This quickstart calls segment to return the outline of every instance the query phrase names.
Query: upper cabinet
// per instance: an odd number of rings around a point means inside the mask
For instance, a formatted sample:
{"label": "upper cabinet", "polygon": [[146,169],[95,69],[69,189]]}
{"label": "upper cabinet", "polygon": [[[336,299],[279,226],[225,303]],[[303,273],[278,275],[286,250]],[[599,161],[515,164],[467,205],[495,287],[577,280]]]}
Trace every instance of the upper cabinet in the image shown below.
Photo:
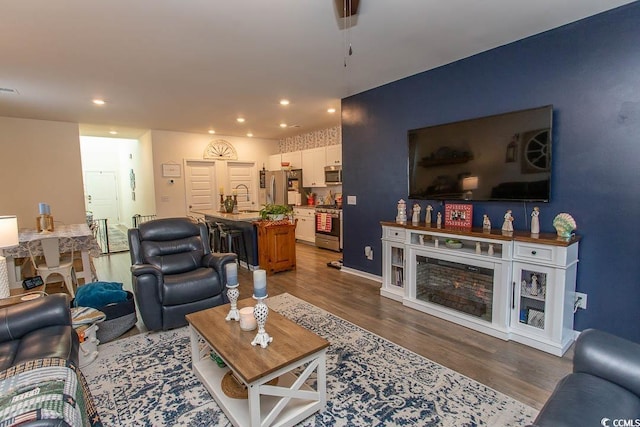
{"label": "upper cabinet", "polygon": [[281,162],[285,163],[288,162],[291,169],[298,169],[302,168],[302,151],[296,151],[294,152],[281,153]]}
{"label": "upper cabinet", "polygon": [[321,147],[317,148],[302,151],[303,186],[304,187],[325,187],[324,172],[324,168],[326,164],[326,152],[325,147]]}
{"label": "upper cabinet", "polygon": [[270,155],[268,158],[267,170],[270,171],[277,171],[282,169],[281,165],[282,159],[281,154],[277,154],[273,155]]}
{"label": "upper cabinet", "polygon": [[342,165],[342,144],[326,146],[326,165],[331,166]]}

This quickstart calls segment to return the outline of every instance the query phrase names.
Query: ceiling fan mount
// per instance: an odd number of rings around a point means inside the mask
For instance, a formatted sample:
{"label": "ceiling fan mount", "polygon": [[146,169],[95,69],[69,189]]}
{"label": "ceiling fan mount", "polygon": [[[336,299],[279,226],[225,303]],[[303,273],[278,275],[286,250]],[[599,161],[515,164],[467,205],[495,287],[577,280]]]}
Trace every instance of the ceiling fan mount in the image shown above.
{"label": "ceiling fan mount", "polygon": [[338,11],[338,13],[341,18],[349,17],[357,14],[359,5],[359,0],[334,0]]}

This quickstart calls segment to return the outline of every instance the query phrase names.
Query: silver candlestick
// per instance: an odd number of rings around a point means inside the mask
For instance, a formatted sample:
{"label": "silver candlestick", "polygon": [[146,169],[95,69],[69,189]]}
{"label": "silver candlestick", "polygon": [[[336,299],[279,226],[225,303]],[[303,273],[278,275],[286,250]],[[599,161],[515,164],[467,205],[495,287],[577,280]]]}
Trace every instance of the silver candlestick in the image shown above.
{"label": "silver candlestick", "polygon": [[254,310],[254,316],[256,320],[258,327],[258,331],[256,335],[251,343],[252,346],[259,345],[263,348],[266,348],[273,340],[265,330],[265,326],[269,311],[268,306],[264,303],[264,299],[269,295],[265,295],[264,297],[256,297],[254,294],[253,298],[257,300]]}
{"label": "silver candlestick", "polygon": [[239,284],[233,285],[227,285],[227,295],[231,305],[230,310],[228,314],[224,320],[230,321],[228,320],[233,320],[240,321],[240,315],[239,311],[237,307],[237,301],[239,297],[239,289],[238,291]]}

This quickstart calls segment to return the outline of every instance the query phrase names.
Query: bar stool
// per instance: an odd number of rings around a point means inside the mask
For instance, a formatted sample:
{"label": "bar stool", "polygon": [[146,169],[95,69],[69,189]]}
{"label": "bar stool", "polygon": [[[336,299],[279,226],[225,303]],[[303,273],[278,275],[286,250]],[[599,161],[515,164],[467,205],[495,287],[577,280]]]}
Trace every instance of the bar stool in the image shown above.
{"label": "bar stool", "polygon": [[249,264],[247,248],[243,231],[239,229],[230,228],[225,224],[217,222],[216,224],[219,234],[220,252],[232,252],[237,254],[238,262],[243,259],[247,264],[247,269]]}
{"label": "bar stool", "polygon": [[217,223],[213,222],[206,222],[209,234],[210,246],[212,252],[216,252],[218,253],[222,252],[221,249],[220,232]]}

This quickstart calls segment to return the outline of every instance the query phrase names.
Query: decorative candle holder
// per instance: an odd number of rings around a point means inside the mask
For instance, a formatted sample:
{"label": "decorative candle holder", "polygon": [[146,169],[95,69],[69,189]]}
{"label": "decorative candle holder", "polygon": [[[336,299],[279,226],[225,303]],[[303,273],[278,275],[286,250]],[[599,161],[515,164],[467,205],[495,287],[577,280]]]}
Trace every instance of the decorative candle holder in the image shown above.
{"label": "decorative candle holder", "polygon": [[269,311],[268,306],[264,303],[264,299],[269,295],[265,295],[264,297],[256,297],[254,294],[253,298],[257,300],[257,302],[254,308],[254,316],[256,320],[258,327],[258,332],[251,343],[252,346],[260,345],[262,348],[266,348],[273,340],[265,330],[265,326]]}
{"label": "decorative candle holder", "polygon": [[220,212],[226,212],[225,206],[224,203],[224,196],[221,191],[220,195]]}
{"label": "decorative candle holder", "polygon": [[39,232],[45,232],[43,233],[55,231],[54,230],[54,225],[53,218],[51,215],[45,214],[41,214],[36,218],[37,230]]}
{"label": "decorative candle holder", "polygon": [[239,289],[238,291],[239,284],[233,285],[231,286],[227,284],[227,295],[231,305],[230,310],[228,314],[224,320],[230,321],[228,320],[233,320],[240,321],[240,315],[239,311],[237,307],[237,301],[239,297]]}

